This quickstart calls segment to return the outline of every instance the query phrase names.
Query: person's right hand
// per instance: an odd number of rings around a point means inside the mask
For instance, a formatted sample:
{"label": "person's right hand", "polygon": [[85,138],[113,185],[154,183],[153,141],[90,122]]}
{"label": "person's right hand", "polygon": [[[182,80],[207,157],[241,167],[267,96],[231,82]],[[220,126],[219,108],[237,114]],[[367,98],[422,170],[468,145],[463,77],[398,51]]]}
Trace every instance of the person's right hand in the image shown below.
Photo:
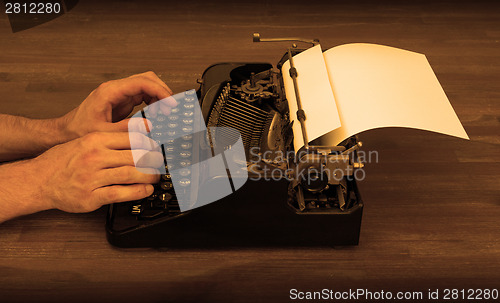
{"label": "person's right hand", "polygon": [[[121,132],[113,133],[95,132],[75,140],[54,147],[32,160],[40,185],[41,200],[49,202],[49,208],[56,208],[68,212],[88,212],[110,203],[136,200],[149,196],[153,191],[153,184],[159,181],[159,172],[156,168],[164,164],[161,152],[151,151],[151,147],[158,145],[146,136],[140,133],[131,133]],[[130,140],[134,147],[134,153],[143,154],[136,166],[140,167],[140,171],[135,167]],[[144,149],[135,149],[139,146]]]}

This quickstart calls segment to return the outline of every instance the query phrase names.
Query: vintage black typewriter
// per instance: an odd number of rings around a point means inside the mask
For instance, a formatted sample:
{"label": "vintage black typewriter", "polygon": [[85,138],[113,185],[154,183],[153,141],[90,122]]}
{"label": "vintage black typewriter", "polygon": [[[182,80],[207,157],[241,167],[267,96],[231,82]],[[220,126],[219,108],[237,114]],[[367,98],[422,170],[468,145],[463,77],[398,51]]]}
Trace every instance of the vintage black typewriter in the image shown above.
{"label": "vintage black typewriter", "polygon": [[[161,145],[165,160],[165,171],[151,196],[142,200],[110,205],[106,224],[107,238],[111,244],[121,247],[206,247],[229,246],[309,246],[358,245],[363,207],[353,171],[361,167],[357,157],[357,149],[362,145],[356,137],[351,137],[337,146],[318,146],[307,143],[307,133],[303,121],[308,115],[301,110],[299,98],[297,116],[302,126],[305,145],[299,152],[293,150],[293,135],[281,72],[283,63],[301,51],[294,44],[277,64],[277,69],[267,63],[221,63],[210,66],[204,71],[198,91],[188,91],[177,100],[179,104],[169,116],[161,115],[149,118],[154,126],[150,133],[151,139],[158,139],[167,132],[186,132],[179,139],[181,148],[171,148],[168,143]],[[192,163],[214,155],[213,147],[205,135],[192,135],[193,125],[200,122],[192,120],[194,108],[200,108],[206,128],[216,127],[238,130],[245,153],[243,180],[236,174],[210,168],[194,171],[190,168]],[[234,192],[226,197],[198,208],[182,211],[179,195],[189,200],[193,187],[214,188],[223,180],[229,179]],[[338,178],[332,173],[325,173],[322,167],[330,168],[329,172],[342,171],[344,177]],[[278,39],[263,40],[255,33],[254,41],[282,41]],[[221,151],[230,149],[231,142],[222,144]],[[291,59],[290,75],[297,78]],[[171,172],[174,168],[178,172],[175,183]],[[197,98],[200,107],[192,106]]]}

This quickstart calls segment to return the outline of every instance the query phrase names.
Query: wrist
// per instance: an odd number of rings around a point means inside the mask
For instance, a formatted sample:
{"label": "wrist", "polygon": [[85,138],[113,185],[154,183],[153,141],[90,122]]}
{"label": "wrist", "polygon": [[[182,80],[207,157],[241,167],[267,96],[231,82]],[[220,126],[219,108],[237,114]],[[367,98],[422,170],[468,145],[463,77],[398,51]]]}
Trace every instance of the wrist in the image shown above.
{"label": "wrist", "polygon": [[23,161],[25,176],[26,181],[29,185],[31,189],[31,197],[37,202],[33,202],[33,209],[37,212],[56,208],[55,207],[54,197],[51,191],[52,187],[48,185],[50,177],[54,175],[53,166],[45,157],[44,153],[34,158],[24,161]]}
{"label": "wrist", "polygon": [[0,184],[5,185],[0,190],[1,195],[0,199],[3,209],[0,215],[0,223],[7,220],[20,216],[47,210],[53,208],[52,203],[44,193],[44,177],[39,174],[45,172],[41,169],[35,159],[31,159],[5,164],[0,166]]}
{"label": "wrist", "polygon": [[77,138],[80,137],[80,133],[79,135],[76,130],[73,126],[71,122],[72,122],[74,114],[74,111],[72,111],[61,117],[57,118],[54,119],[54,127],[58,137],[59,137],[61,142],[57,143],[59,144],[68,142]]}

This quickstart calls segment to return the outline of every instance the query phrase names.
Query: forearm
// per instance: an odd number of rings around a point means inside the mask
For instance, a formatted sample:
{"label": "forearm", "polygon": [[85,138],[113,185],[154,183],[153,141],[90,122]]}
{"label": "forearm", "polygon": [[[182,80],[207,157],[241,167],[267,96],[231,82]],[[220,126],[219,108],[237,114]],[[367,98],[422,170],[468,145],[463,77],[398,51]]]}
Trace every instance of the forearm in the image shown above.
{"label": "forearm", "polygon": [[50,202],[44,196],[42,192],[43,188],[39,175],[36,170],[35,160],[25,160],[17,162],[0,165],[0,204],[2,207],[0,214],[0,223],[13,218],[49,209],[51,208]]}
{"label": "forearm", "polygon": [[66,142],[70,139],[65,126],[65,121],[63,118],[47,119],[31,119],[22,117],[0,114],[0,162],[8,161],[36,156],[55,145]]}

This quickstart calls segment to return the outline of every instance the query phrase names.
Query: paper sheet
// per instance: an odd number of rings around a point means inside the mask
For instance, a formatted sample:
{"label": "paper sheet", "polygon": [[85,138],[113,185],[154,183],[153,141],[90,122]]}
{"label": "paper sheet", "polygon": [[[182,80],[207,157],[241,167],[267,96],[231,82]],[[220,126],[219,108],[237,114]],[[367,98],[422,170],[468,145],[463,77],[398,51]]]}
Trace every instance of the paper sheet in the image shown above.
{"label": "paper sheet", "polygon": [[[297,81],[302,107],[306,114],[306,118],[305,123],[308,140],[311,141],[341,126],[336,104],[322,52],[321,47],[317,45],[293,57],[294,65],[298,72]],[[293,121],[294,145],[296,152],[304,145],[300,123],[296,117],[297,105],[292,78],[290,77],[289,72],[290,65],[288,61],[283,64],[282,69],[285,91],[288,102],[290,114],[290,121]]]}
{"label": "paper sheet", "polygon": [[[387,127],[406,127],[432,131],[462,138],[469,139],[464,129],[444,92],[425,55],[382,45],[357,43],[343,45],[330,49],[323,54],[325,59],[331,85],[336,99],[342,126],[331,132],[321,139],[321,144],[337,145],[346,138],[363,131],[376,128]],[[329,130],[325,126],[325,132]]]}
{"label": "paper sheet", "polygon": [[[357,43],[337,46],[320,55],[320,47],[316,46],[294,57],[294,64],[298,71],[299,91],[306,116],[306,130],[311,141],[319,137],[314,143],[320,145],[336,145],[345,139],[360,132],[371,129],[385,127],[406,127],[427,130],[467,139],[467,135],[425,56],[426,55],[381,45]],[[288,75],[288,66],[286,63],[282,68],[286,93],[290,109],[291,119],[295,119],[296,104],[291,79]],[[294,124],[294,146],[296,151],[303,146],[300,126],[297,120]],[[329,88],[334,94],[326,92],[323,79],[324,69],[320,67],[321,62],[319,55],[325,60]],[[320,91],[313,92],[316,87]],[[330,103],[336,104],[334,109]],[[340,127],[336,117],[340,119]]]}

